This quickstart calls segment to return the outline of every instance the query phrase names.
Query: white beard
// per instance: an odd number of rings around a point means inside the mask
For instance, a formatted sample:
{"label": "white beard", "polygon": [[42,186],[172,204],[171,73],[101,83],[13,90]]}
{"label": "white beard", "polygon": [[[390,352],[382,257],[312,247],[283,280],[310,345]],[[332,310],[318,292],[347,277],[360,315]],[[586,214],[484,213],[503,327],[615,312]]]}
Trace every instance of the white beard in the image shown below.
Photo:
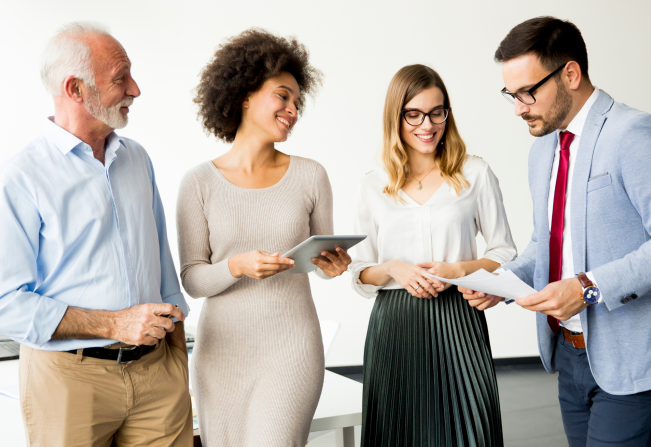
{"label": "white beard", "polygon": [[133,98],[126,98],[117,105],[109,108],[102,107],[100,100],[99,90],[95,87],[90,87],[88,90],[88,95],[85,102],[86,109],[93,118],[97,119],[113,129],[123,129],[128,123],[128,116],[121,113],[120,110],[121,107],[127,107],[131,106],[133,102]]}

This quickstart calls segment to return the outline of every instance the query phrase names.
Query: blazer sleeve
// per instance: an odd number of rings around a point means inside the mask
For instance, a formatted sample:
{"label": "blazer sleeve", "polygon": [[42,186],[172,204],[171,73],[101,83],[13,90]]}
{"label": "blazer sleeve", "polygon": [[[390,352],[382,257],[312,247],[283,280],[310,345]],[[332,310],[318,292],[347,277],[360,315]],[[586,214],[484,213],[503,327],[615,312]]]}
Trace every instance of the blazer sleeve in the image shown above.
{"label": "blazer sleeve", "polygon": [[536,255],[537,243],[537,235],[535,227],[530,242],[522,253],[517,258],[510,262],[502,265],[501,268],[512,271],[518,278],[532,287],[534,287],[534,276]]}
{"label": "blazer sleeve", "polygon": [[[538,237],[536,223],[536,217],[534,212],[533,217],[534,227],[530,241],[524,251],[512,261],[501,266],[503,269],[512,271],[518,278],[532,287],[534,287],[534,282],[537,253],[537,243]],[[538,165],[536,157],[536,142],[529,152],[528,167],[529,189],[533,201],[534,195],[534,186],[531,180],[535,178],[534,172]]]}
{"label": "blazer sleeve", "polygon": [[[651,176],[651,115],[645,114],[636,114],[625,128],[616,149],[617,153],[618,166],[624,187],[630,200],[642,219],[647,235],[651,235],[651,188],[648,183]],[[601,291],[607,307],[611,311],[623,305],[621,298],[634,294],[640,296],[647,294],[651,289],[651,240],[648,240],[636,250],[629,253],[624,257],[592,269],[592,273]]]}

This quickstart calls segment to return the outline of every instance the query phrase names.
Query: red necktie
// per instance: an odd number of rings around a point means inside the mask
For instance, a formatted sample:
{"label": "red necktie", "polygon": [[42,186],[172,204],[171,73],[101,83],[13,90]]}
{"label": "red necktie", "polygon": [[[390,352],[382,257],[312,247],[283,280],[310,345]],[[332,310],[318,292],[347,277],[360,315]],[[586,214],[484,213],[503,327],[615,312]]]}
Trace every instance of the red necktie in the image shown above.
{"label": "red necktie", "polygon": [[[564,220],[565,204],[568,172],[570,151],[569,150],[575,134],[565,131],[560,133],[560,153],[558,170],[554,195],[549,249],[550,253],[549,276],[549,283],[555,282],[561,280]],[[559,330],[559,321],[555,318],[548,315],[547,318],[548,323],[554,334],[557,334]]]}

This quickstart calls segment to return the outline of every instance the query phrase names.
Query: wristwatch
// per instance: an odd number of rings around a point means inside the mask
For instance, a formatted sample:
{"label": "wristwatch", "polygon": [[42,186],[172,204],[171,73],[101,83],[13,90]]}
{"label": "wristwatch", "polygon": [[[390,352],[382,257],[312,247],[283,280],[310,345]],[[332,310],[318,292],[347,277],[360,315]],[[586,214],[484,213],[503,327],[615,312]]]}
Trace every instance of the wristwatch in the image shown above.
{"label": "wristwatch", "polygon": [[583,293],[582,295],[584,300],[587,304],[592,305],[597,304],[601,296],[600,291],[588,277],[584,272],[578,274],[578,279],[580,282],[583,289]]}

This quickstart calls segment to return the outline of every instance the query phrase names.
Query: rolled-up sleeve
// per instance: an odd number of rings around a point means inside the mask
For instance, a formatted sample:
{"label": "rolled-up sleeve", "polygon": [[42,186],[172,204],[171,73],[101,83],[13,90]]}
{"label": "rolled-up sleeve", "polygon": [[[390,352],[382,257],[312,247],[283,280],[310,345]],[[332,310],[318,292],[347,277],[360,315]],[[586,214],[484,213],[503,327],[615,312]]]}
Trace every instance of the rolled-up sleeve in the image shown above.
{"label": "rolled-up sleeve", "polygon": [[482,183],[478,190],[477,209],[475,219],[477,227],[482,234],[486,242],[486,249],[483,257],[489,259],[502,265],[515,259],[517,255],[517,250],[511,234],[503,202],[503,200],[498,180],[488,165],[486,165],[486,169],[483,176]]}
{"label": "rolled-up sleeve", "polygon": [[363,284],[360,279],[361,272],[367,268],[378,265],[379,258],[377,245],[378,233],[377,224],[369,202],[369,198],[365,194],[363,181],[358,188],[354,217],[354,234],[368,236],[361,242],[352,249],[352,262],[349,266],[352,278],[352,286],[355,291],[363,297],[370,299],[375,298],[383,286],[377,286],[370,284]]}
{"label": "rolled-up sleeve", "polygon": [[163,206],[153,171],[153,167],[151,165],[153,194],[153,212],[157,228],[160,253],[161,277],[160,293],[163,302],[178,305],[180,310],[187,316],[190,310],[188,305],[181,291],[176,269],[172,257],[167,234],[165,215]]}
{"label": "rolled-up sleeve", "polygon": [[40,214],[28,195],[10,181],[0,181],[0,255],[0,318],[0,333],[21,342],[27,342],[36,346],[42,346],[50,340],[67,310],[67,305],[52,298],[33,293],[38,279],[37,262],[41,221]]}

